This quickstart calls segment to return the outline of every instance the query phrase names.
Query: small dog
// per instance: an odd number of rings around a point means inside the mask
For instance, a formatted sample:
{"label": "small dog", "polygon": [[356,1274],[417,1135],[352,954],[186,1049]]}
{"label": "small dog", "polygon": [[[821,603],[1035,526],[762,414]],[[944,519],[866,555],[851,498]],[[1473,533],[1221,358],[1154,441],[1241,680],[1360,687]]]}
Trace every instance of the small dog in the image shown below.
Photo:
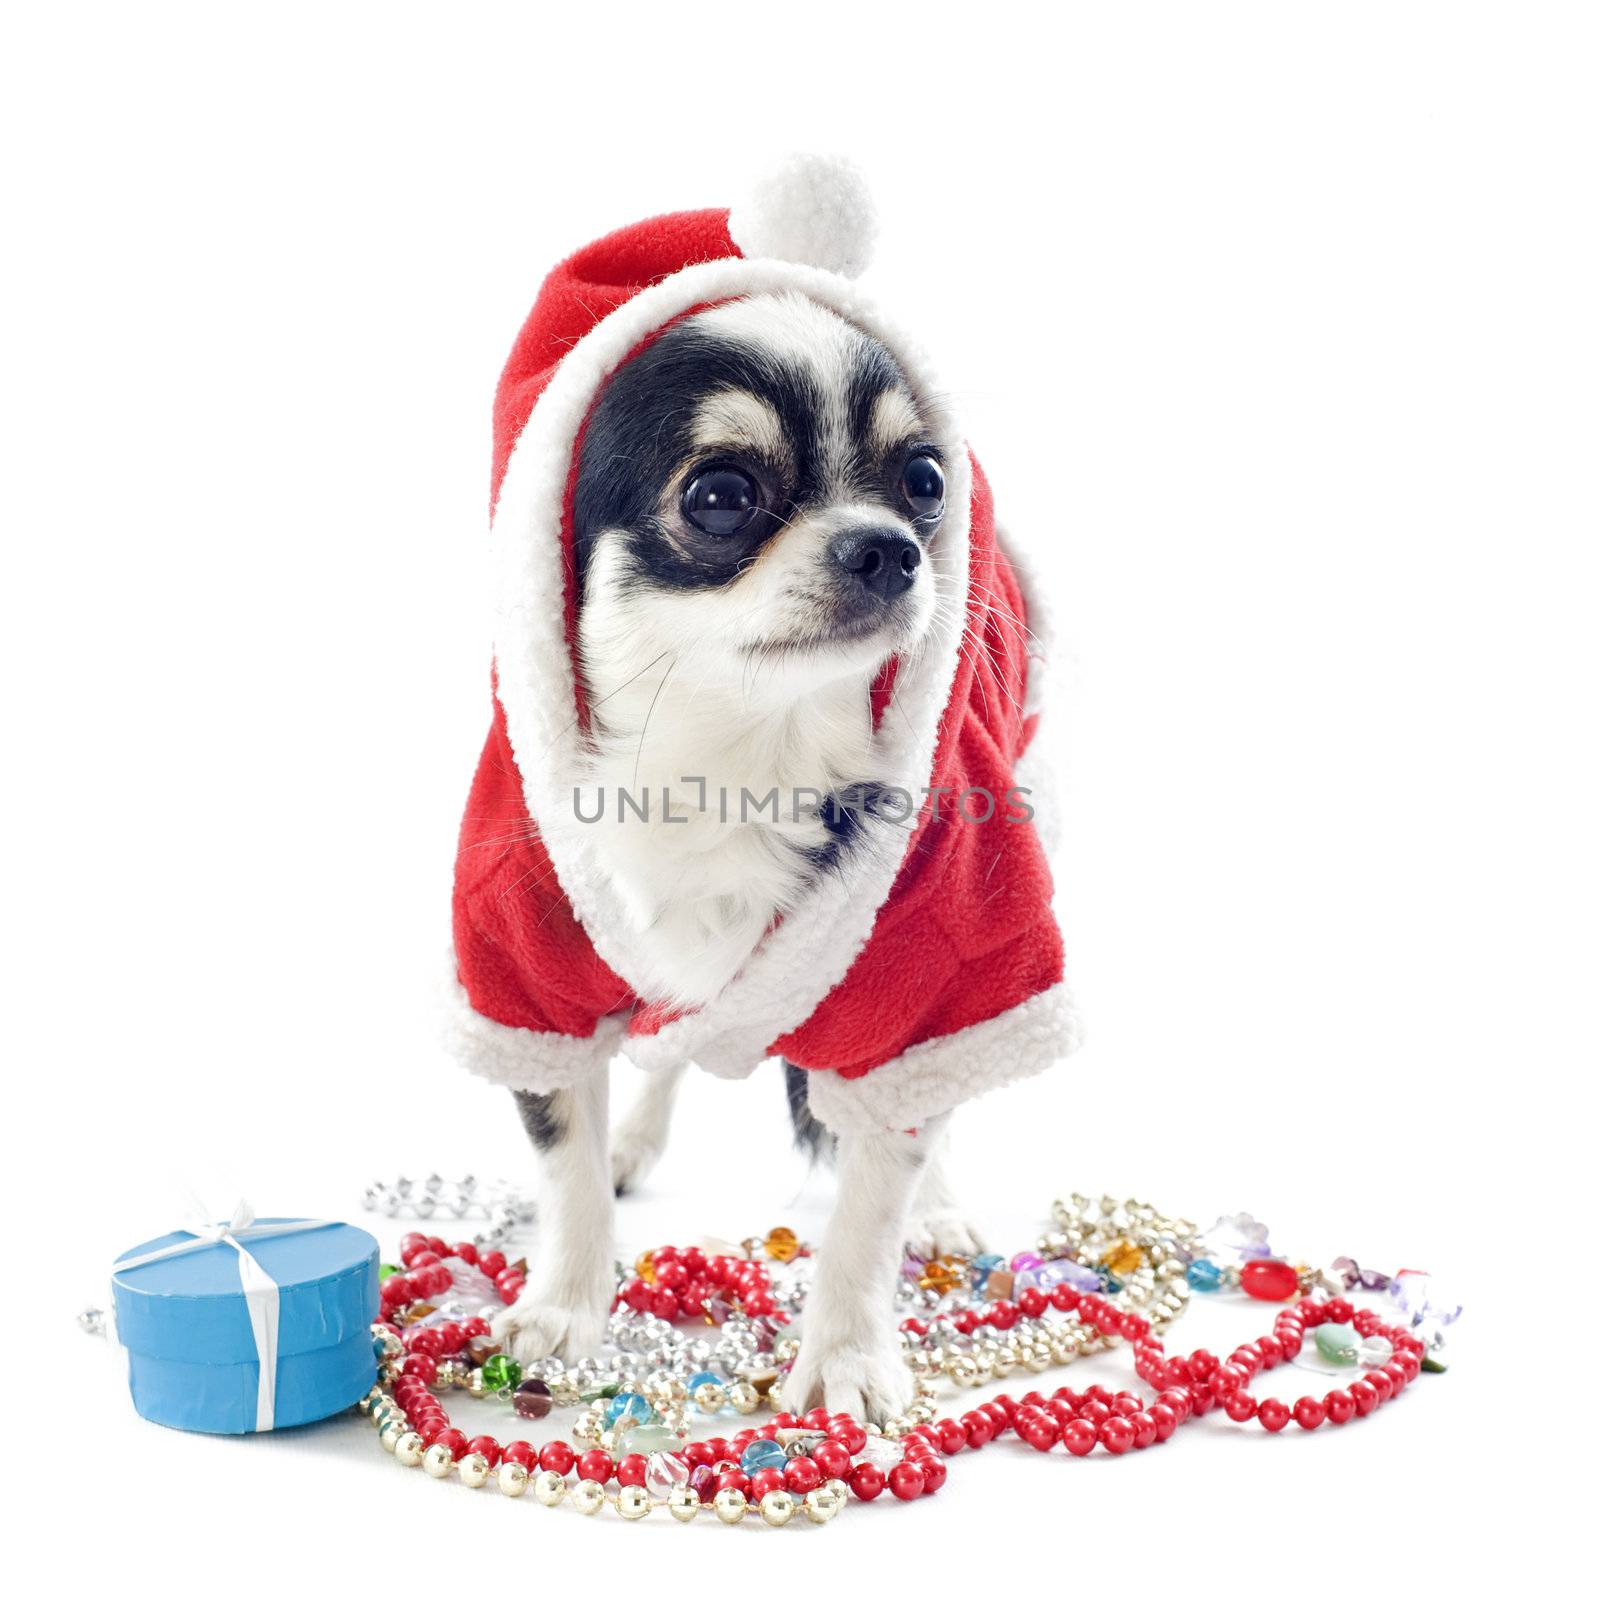
{"label": "small dog", "polygon": [[[497,656],[509,738],[487,752],[463,836],[463,854],[503,837],[485,829],[490,804],[516,804],[506,771],[521,772],[530,822],[511,841],[532,855],[457,880],[457,971],[472,1012],[469,1064],[512,1087],[544,1176],[540,1250],[529,1285],[496,1329],[518,1359],[591,1355],[601,1340],[612,1291],[611,1199],[637,1183],[661,1152],[685,1061],[741,1072],[762,1055],[783,1055],[796,1140],[814,1152],[837,1145],[839,1209],[827,1232],[784,1405],[797,1412],[818,1403],[878,1420],[904,1410],[912,1390],[892,1324],[892,1287],[904,1245],[928,1255],[981,1248],[946,1179],[940,1153],[950,1106],[988,1083],[1033,1070],[1067,1049],[1047,880],[1009,765],[1028,737],[1022,595],[980,517],[987,513],[938,397],[885,341],[792,269],[732,274],[745,293],[692,295],[695,277],[721,268],[690,255],[683,314],[640,322],[644,334],[565,411],[541,390],[528,409],[567,418],[572,463],[562,506],[566,637],[578,727],[550,722],[572,798],[534,789],[532,724],[550,705],[519,699],[518,682],[537,683],[505,640],[528,629],[526,596],[507,595]],[[991,814],[982,828],[927,815],[926,795],[894,814],[910,770],[931,781],[950,766],[1006,791],[1001,816],[983,783]],[[626,1026],[628,1052],[659,1068],[608,1146],[606,1059]],[[495,523],[518,520],[530,471],[511,460]],[[1000,936],[970,939],[966,920],[1002,895]],[[734,1044],[693,1029],[740,999]],[[849,1092],[877,1071],[889,1092],[856,1117]],[[818,1121],[810,1088],[826,1078],[834,1109]],[[901,1012],[882,976],[921,994]],[[813,954],[785,972],[785,945]]]}

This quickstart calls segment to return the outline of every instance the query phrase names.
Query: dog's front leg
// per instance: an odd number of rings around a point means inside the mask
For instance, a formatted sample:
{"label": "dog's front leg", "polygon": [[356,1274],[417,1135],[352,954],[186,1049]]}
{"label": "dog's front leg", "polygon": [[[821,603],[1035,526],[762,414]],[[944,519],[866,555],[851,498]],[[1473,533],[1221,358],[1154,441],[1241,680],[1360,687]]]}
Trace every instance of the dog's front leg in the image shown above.
{"label": "dog's front leg", "polygon": [[544,1095],[516,1092],[518,1107],[531,1138],[540,1152],[539,1239],[527,1286],[518,1301],[495,1319],[494,1333],[521,1363],[553,1355],[568,1361],[598,1355],[612,1291],[613,1198],[607,1118],[608,1073],[604,1068],[587,1074],[571,1088]]}
{"label": "dog's front leg", "polygon": [[836,1205],[825,1234],[801,1330],[801,1350],[793,1370],[782,1386],[784,1408],[797,1414],[819,1404],[879,1423],[904,1411],[913,1399],[913,1381],[901,1354],[895,1330],[893,1290],[902,1259],[910,1206],[921,1171],[945,1120],[941,1117],[915,1132],[844,1133],[839,1137]]}
{"label": "dog's front leg", "polygon": [[929,1143],[912,1206],[906,1241],[911,1252],[926,1259],[948,1254],[971,1256],[981,1253],[984,1247],[977,1229],[960,1203],[948,1177],[949,1117],[940,1135],[928,1134]]}

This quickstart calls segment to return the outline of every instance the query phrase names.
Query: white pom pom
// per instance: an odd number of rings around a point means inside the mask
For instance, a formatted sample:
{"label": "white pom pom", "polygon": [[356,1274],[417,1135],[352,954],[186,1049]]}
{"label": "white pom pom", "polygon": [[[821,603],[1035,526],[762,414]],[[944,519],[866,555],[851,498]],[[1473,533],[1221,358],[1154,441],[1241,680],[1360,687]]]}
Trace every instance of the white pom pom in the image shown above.
{"label": "white pom pom", "polygon": [[732,238],[746,258],[771,258],[813,266],[854,278],[868,265],[876,230],[876,217],[866,182],[860,170],[844,156],[794,155],[755,185],[747,199],[731,211],[729,227]]}

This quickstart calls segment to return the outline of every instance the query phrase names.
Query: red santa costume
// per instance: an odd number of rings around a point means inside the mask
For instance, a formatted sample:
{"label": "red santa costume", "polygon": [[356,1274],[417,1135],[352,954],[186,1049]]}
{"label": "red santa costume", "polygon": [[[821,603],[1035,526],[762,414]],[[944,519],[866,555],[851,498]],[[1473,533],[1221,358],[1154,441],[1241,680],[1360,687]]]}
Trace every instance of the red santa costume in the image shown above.
{"label": "red santa costume", "polygon": [[870,211],[853,168],[809,159],[773,176],[744,209],[671,214],[620,230],[575,254],[549,274],[500,379],[494,411],[492,547],[496,613],[494,717],[462,826],[455,878],[451,1050],[474,1072],[510,1087],[549,1092],[623,1054],[647,1069],[690,1060],[720,1075],[741,1076],[776,1055],[808,1070],[812,1111],[831,1127],[910,1128],[984,1090],[1044,1069],[1077,1043],[1046,861],[1030,813],[1052,797],[1032,794],[1020,759],[1035,735],[1041,694],[1043,616],[996,537],[990,488],[959,434],[940,439],[947,472],[947,510],[929,552],[946,605],[915,662],[889,664],[873,690],[875,779],[914,797],[904,825],[878,824],[764,938],[714,1000],[690,1011],[641,1001],[630,984],[628,923],[573,801],[583,767],[586,709],[575,663],[578,612],[572,524],[576,463],[586,421],[609,377],[665,327],[695,311],[748,294],[797,290],[875,336],[893,352],[915,392],[937,395],[924,358],[853,287],[870,243]]}

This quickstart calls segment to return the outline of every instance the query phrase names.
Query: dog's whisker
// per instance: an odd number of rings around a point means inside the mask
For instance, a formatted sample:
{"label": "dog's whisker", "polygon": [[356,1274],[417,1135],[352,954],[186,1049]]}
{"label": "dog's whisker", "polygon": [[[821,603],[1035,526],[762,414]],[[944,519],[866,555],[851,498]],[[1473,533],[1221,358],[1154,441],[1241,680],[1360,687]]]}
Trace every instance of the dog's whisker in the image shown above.
{"label": "dog's whisker", "polygon": [[[601,697],[589,701],[590,712],[614,698],[668,654],[671,650],[663,649],[660,653],[626,680]],[[578,727],[580,719],[576,717],[564,725],[542,753],[542,758],[548,758],[563,737]]]}
{"label": "dog's whisker", "polygon": [[651,718],[669,679],[677,663],[676,655],[665,672],[652,697],[641,728],[633,771],[633,785],[637,788],[640,763]]}

